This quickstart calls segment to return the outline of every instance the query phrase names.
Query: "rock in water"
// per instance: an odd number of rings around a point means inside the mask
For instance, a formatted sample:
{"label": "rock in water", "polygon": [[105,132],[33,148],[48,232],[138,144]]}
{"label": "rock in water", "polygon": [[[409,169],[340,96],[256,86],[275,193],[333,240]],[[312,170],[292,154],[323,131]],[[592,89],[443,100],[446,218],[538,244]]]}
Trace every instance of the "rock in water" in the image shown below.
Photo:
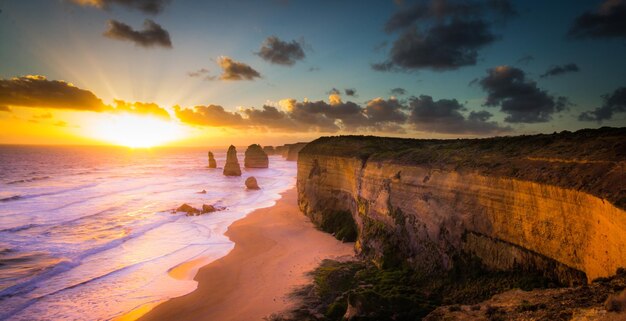
{"label": "rock in water", "polygon": [[270,155],[274,155],[275,154],[275,150],[273,146],[265,146],[264,145],[263,150],[268,156]]}
{"label": "rock in water", "polygon": [[252,189],[256,190],[261,188],[258,185],[256,178],[251,176],[246,179],[245,184],[247,189]]}
{"label": "rock in water", "polygon": [[238,164],[237,153],[236,148],[232,145],[231,145],[228,150],[227,155],[226,162],[224,166],[223,173],[226,176],[241,176],[241,171],[239,163]]}
{"label": "rock in water", "polygon": [[196,215],[200,214],[200,210],[197,209],[187,204],[184,204],[182,205],[176,209],[176,212],[182,212],[186,213],[187,216]]}
{"label": "rock in water", "polygon": [[214,157],[213,153],[209,151],[208,154],[209,169],[210,168],[215,168],[217,167],[215,158]]}
{"label": "rock in water", "polygon": [[244,168],[268,168],[268,163],[269,163],[267,154],[263,150],[261,146],[257,144],[251,144],[247,149],[245,153],[244,164]]}
{"label": "rock in water", "polygon": [[203,204],[202,209],[202,214],[208,213],[215,212],[217,209],[212,205]]}

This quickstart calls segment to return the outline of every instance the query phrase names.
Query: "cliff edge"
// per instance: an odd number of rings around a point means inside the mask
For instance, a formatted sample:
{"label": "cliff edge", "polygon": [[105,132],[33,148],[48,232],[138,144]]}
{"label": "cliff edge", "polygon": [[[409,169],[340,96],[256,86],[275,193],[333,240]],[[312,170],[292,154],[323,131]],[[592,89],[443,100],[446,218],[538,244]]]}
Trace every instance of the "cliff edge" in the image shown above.
{"label": "cliff edge", "polygon": [[490,138],[486,139],[420,140],[355,136],[323,137],[308,144],[299,152],[297,183],[300,209],[319,227],[343,240],[355,240],[358,254],[380,266],[408,266],[427,273],[451,269],[468,258],[478,258],[486,268],[498,270],[527,270],[538,271],[565,284],[582,284],[597,278],[613,275],[618,268],[626,266],[626,128],[603,128],[541,135]]}

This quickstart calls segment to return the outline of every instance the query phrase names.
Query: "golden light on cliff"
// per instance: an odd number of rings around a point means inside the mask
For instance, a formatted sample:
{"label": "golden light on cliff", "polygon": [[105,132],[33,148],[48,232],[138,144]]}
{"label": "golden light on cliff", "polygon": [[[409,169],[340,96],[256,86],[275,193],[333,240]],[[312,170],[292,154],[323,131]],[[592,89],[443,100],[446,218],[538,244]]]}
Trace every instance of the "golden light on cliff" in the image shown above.
{"label": "golden light on cliff", "polygon": [[126,114],[114,115],[94,124],[91,133],[95,138],[106,141],[112,144],[126,146],[134,148],[144,148],[162,145],[183,138],[185,133],[182,127],[174,122],[148,116],[142,116]]}

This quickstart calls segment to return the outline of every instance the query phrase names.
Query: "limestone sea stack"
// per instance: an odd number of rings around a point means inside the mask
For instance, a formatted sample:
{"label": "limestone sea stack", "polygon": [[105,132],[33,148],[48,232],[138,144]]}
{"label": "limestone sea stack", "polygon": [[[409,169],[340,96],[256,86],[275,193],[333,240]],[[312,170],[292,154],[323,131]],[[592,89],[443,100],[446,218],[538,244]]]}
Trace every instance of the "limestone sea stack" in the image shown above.
{"label": "limestone sea stack", "polygon": [[267,154],[263,150],[261,146],[257,144],[251,144],[247,149],[245,153],[244,164],[244,168],[268,168],[269,163]]}
{"label": "limestone sea stack", "polygon": [[232,145],[231,145],[228,150],[227,155],[226,162],[224,166],[223,173],[226,176],[241,176],[241,171],[239,163],[238,164],[237,153],[236,148]]}
{"label": "limestone sea stack", "polygon": [[208,158],[209,166],[207,167],[211,168],[215,168],[217,167],[215,158],[214,157],[213,153],[209,151],[208,154]]}
{"label": "limestone sea stack", "polygon": [[247,189],[250,189],[257,190],[261,188],[258,185],[256,178],[251,176],[246,179],[245,184]]}
{"label": "limestone sea stack", "polygon": [[264,145],[263,150],[268,156],[273,155],[275,154],[275,150],[273,146],[265,146]]}

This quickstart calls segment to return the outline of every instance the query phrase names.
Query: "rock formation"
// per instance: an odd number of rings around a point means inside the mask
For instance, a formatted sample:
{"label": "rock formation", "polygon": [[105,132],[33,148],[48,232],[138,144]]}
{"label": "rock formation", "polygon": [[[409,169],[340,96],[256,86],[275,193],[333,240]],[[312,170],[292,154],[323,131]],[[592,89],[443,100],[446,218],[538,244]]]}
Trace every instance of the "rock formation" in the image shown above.
{"label": "rock formation", "polygon": [[209,163],[208,167],[211,168],[216,168],[217,166],[216,161],[212,152],[209,151],[208,154],[208,163]]}
{"label": "rock formation", "polygon": [[200,214],[200,210],[197,209],[187,204],[183,204],[176,209],[175,212],[182,212],[186,213],[187,216],[191,216]]}
{"label": "rock formation", "polygon": [[226,162],[223,171],[223,175],[228,176],[241,176],[241,171],[239,163],[237,157],[237,153],[236,148],[232,145],[228,148]]}
{"label": "rock formation", "polygon": [[269,163],[267,154],[263,150],[260,145],[256,144],[251,144],[246,150],[244,160],[244,168],[268,168]]}
{"label": "rock formation", "polygon": [[299,152],[308,144],[306,143],[301,143],[303,142],[299,143],[289,145],[289,146],[286,158],[287,161],[297,161],[298,159]]}
{"label": "rock formation", "polygon": [[245,181],[245,185],[247,189],[255,189],[253,190],[260,189],[260,188],[258,185],[256,178],[251,176],[252,177],[248,177]]}
{"label": "rock formation", "polygon": [[263,150],[268,156],[273,155],[275,154],[275,150],[273,146],[265,146],[264,145]]}
{"label": "rock formation", "polygon": [[539,271],[566,284],[578,284],[614,274],[618,268],[626,266],[626,129],[603,128],[556,134],[467,140],[417,140],[350,136],[321,138],[309,144],[299,153],[297,183],[299,207],[320,228],[346,240],[356,240],[356,249],[360,256],[382,266],[404,264],[424,273],[452,269],[459,254],[475,257],[487,268],[498,270],[517,269]]}
{"label": "rock formation", "polygon": [[203,204],[202,209],[202,214],[211,213],[211,212],[215,212],[217,209],[212,205]]}

